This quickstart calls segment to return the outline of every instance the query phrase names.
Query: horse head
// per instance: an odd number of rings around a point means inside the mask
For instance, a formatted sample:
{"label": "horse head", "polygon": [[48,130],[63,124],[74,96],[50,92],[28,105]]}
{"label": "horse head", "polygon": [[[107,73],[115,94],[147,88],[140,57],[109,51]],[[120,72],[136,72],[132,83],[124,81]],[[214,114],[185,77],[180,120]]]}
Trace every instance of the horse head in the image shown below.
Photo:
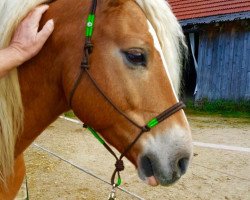
{"label": "horse head", "polygon": [[[178,53],[181,43],[182,34],[177,21],[173,16],[167,4],[162,0],[155,2],[136,0],[138,1],[121,0],[98,1],[95,25],[92,41],[94,46],[93,51],[89,57],[89,70],[99,87],[112,102],[131,119],[141,126],[160,113],[178,102],[177,92],[179,73]],[[149,132],[145,133],[125,155],[137,167],[140,178],[151,185],[168,185],[173,183],[185,173],[192,155],[191,132],[185,115],[182,110],[177,112]],[[121,152],[137,137],[138,128],[118,112],[100,93],[84,72],[72,99],[72,108],[76,115],[85,123],[95,128],[105,140]],[[62,73],[63,87],[68,98],[80,71],[80,63],[83,56],[78,50],[77,56],[78,64],[71,65],[70,62],[66,64]],[[163,24],[160,16],[157,23],[148,13],[153,10],[158,15],[166,15],[171,18]],[[167,40],[160,39],[161,34],[159,26],[165,26]],[[83,48],[79,41],[75,41],[76,50]],[[166,51],[171,56],[166,56]],[[172,63],[175,66],[167,66]]]}

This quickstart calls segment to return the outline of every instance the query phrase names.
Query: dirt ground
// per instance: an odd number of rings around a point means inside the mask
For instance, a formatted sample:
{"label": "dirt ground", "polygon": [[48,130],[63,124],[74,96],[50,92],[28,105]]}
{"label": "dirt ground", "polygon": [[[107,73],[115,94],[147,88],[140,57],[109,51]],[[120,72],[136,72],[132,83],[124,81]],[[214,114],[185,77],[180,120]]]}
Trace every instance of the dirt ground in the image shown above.
{"label": "dirt ground", "polygon": [[[170,187],[150,187],[140,181],[132,164],[127,161],[125,162],[126,170],[122,172],[123,182],[122,187],[139,196],[143,199],[176,200],[191,200],[195,199],[208,200],[250,200],[250,153],[206,148],[194,146],[194,151],[195,155],[191,166],[186,175],[177,183]],[[54,157],[34,146],[30,146],[25,154],[29,194],[30,200],[82,200],[86,199],[91,200],[106,200],[110,191],[110,186],[82,172],[68,164]],[[105,180],[109,181],[114,168],[113,169],[114,158],[108,154],[106,150],[87,131],[83,131],[81,125],[70,122],[63,119],[59,119],[51,125],[36,139],[36,143],[52,151],[66,159],[92,172]],[[215,117],[195,117],[193,116],[189,118],[192,129],[194,141],[227,145],[250,148],[250,121],[246,119],[230,119]],[[138,199],[118,190],[117,197],[118,200]]]}

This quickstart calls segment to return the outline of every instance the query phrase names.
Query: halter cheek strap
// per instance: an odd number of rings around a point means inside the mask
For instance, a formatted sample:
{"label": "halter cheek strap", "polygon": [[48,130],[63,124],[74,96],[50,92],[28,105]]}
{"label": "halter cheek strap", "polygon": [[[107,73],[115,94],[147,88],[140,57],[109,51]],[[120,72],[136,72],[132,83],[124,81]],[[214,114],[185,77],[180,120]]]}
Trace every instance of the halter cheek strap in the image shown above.
{"label": "halter cheek strap", "polygon": [[[89,130],[98,140],[116,159],[115,168],[111,178],[111,184],[113,187],[112,191],[121,184],[120,172],[124,170],[124,165],[122,160],[144,133],[149,132],[153,128],[166,119],[177,112],[185,107],[185,105],[183,102],[179,102],[174,105],[163,112],[151,120],[145,125],[141,126],[136,122],[128,116],[112,102],[112,101],[99,86],[89,71],[89,57],[93,50],[93,45],[91,39],[93,34],[95,18],[95,14],[97,5],[97,0],[92,0],[92,5],[90,13],[87,19],[86,28],[86,35],[84,49],[84,54],[83,59],[81,63],[80,72],[76,81],[74,84],[72,89],[70,93],[69,100],[70,107],[72,107],[72,103],[73,97],[78,86],[82,78],[84,72],[85,72],[97,90],[110,105],[121,115],[128,121],[140,130],[137,136],[125,149],[122,154],[118,157],[110,147],[98,134],[94,129],[84,124],[83,126]],[[117,175],[117,181],[115,181]]]}

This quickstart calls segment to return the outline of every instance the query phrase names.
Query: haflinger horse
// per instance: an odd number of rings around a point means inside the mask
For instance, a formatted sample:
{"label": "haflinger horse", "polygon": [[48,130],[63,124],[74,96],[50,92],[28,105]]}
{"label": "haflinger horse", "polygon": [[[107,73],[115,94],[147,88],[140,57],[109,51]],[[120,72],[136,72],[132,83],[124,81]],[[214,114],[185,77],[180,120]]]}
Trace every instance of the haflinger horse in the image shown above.
{"label": "haflinger horse", "polygon": [[[1,184],[0,199],[13,199],[17,193],[23,180],[25,169],[23,157],[23,152],[47,126],[57,119],[59,115],[68,110],[72,109],[78,118],[98,131],[105,140],[122,153],[134,140],[138,134],[138,127],[133,124],[122,115],[103,97],[84,71],[70,102],[70,95],[81,70],[80,66],[84,55],[85,25],[89,10],[93,4],[93,0],[57,0],[50,2],[43,0],[0,0],[0,32],[1,36],[0,41],[1,48],[6,47],[10,41],[13,31],[18,23],[31,9],[42,3],[49,3],[50,7],[42,19],[41,26],[49,19],[53,18],[55,23],[55,30],[39,54],[0,80],[1,109],[0,114],[1,131],[0,150],[0,179]],[[184,37],[181,29],[166,0],[98,0],[96,10],[94,31],[91,40],[94,46],[93,50],[88,59],[89,67],[88,71],[105,94],[127,116],[138,124],[142,126],[164,110],[178,103],[178,93],[180,85],[182,56],[185,48]],[[186,172],[192,156],[192,142],[190,128],[183,110],[179,109],[156,127],[141,136],[125,155],[136,167],[140,178],[148,184],[153,186],[160,185],[166,186],[175,182]]]}

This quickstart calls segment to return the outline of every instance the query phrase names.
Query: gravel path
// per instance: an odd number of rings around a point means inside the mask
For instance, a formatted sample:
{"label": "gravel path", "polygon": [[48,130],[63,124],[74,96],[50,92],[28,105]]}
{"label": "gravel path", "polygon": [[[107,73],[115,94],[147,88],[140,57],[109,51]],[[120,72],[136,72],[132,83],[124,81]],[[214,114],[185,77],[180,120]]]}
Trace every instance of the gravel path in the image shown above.
{"label": "gravel path", "polygon": [[[194,147],[195,154],[192,165],[186,175],[176,184],[171,187],[151,187],[146,185],[140,181],[132,164],[127,161],[125,162],[126,170],[122,173],[123,181],[122,187],[140,196],[144,199],[175,200],[191,200],[195,199],[208,200],[250,200],[250,153],[238,152],[198,147]],[[25,154],[30,200],[82,200],[86,199],[91,200],[106,200],[110,191],[110,186],[82,172],[32,145],[28,149]],[[103,179],[109,181],[113,168],[114,158],[108,154],[104,148],[86,131],[82,130],[81,126],[63,119],[59,119],[51,125],[36,139],[36,143],[52,151],[78,165],[92,172]],[[189,117],[190,122],[193,134],[193,140],[201,142],[227,145],[250,148],[250,121],[242,119],[229,119],[214,117]],[[119,190],[117,195],[119,200],[137,199]]]}

